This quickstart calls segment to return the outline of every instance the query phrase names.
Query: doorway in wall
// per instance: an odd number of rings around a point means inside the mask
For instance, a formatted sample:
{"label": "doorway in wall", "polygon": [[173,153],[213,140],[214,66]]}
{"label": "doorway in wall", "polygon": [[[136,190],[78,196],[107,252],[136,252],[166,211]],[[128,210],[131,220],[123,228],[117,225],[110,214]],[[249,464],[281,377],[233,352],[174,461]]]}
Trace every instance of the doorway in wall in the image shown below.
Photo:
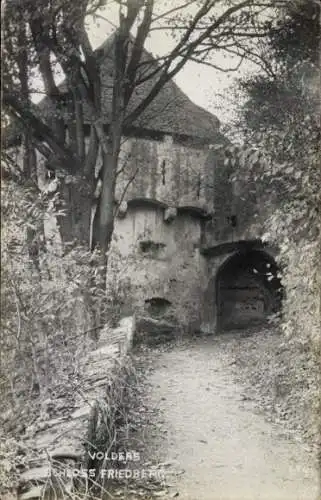
{"label": "doorway in wall", "polygon": [[217,274],[216,281],[216,297],[217,325],[218,329],[223,330],[235,328],[244,328],[251,325],[262,323],[266,320],[268,316],[279,311],[282,305],[282,288],[279,276],[279,271],[276,263],[273,257],[263,250],[250,250],[248,251],[236,252],[225,261],[220,268]]}

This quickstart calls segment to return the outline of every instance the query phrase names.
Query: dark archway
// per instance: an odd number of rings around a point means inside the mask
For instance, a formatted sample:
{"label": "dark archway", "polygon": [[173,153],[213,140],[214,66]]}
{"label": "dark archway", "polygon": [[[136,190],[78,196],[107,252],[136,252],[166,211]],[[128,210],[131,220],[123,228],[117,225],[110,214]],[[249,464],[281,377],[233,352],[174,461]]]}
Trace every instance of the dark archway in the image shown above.
{"label": "dark archway", "polygon": [[277,265],[273,257],[263,250],[250,250],[237,252],[227,259],[222,265],[217,274],[216,281],[216,297],[217,325],[218,329],[224,330],[232,328],[244,328],[250,325],[264,322],[269,315],[280,311],[282,304],[282,288]]}

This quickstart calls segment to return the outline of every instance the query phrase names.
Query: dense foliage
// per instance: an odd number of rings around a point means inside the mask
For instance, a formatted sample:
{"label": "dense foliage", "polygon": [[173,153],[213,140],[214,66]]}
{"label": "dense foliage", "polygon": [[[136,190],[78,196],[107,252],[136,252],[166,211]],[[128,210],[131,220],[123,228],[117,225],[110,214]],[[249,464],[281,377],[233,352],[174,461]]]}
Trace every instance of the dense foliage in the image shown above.
{"label": "dense foliage", "polygon": [[234,176],[246,182],[252,181],[256,184],[257,198],[266,203],[265,211],[267,217],[265,238],[280,247],[280,264],[283,270],[283,282],[286,292],[284,307],[284,326],[288,334],[293,334],[304,342],[312,338],[319,339],[320,303],[320,226],[321,190],[319,149],[320,145],[320,110],[318,54],[320,39],[320,4],[312,0],[307,2],[289,2],[286,8],[281,10],[276,25],[271,27],[268,39],[261,54],[267,70],[240,81],[239,92],[244,104],[234,125],[242,134],[245,146],[239,149],[238,170]]}

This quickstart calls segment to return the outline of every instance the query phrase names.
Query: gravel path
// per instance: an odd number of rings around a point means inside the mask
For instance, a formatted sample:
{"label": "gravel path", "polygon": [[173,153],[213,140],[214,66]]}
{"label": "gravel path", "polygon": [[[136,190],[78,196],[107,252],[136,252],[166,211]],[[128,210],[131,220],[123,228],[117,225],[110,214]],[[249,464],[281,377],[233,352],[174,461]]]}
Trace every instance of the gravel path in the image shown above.
{"label": "gravel path", "polygon": [[159,408],[159,413],[147,433],[150,448],[162,462],[167,462],[169,469],[170,496],[185,500],[316,500],[318,491],[318,476],[309,456],[301,443],[286,436],[280,427],[267,422],[254,408],[253,404],[244,397],[241,386],[236,385],[232,377],[231,359],[220,341],[211,338],[176,346],[163,352],[154,351],[150,353],[153,367],[148,377],[149,385],[148,401],[150,406]]}

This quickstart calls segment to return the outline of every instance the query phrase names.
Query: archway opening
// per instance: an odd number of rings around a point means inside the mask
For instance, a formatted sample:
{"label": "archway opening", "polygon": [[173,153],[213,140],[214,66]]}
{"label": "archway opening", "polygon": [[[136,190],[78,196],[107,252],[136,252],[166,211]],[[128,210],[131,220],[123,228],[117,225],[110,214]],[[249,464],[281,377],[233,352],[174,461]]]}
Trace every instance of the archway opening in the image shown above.
{"label": "archway opening", "polygon": [[171,302],[165,298],[161,297],[153,297],[145,300],[145,306],[150,316],[156,319],[161,319],[166,316],[170,308],[171,304]]}
{"label": "archway opening", "polygon": [[282,288],[278,266],[273,258],[267,252],[259,250],[250,250],[243,252],[238,252],[234,254],[223,263],[217,275],[216,282],[216,295],[217,327],[222,330],[237,328],[245,328],[251,325],[265,322],[269,316],[280,311],[282,306]]}

